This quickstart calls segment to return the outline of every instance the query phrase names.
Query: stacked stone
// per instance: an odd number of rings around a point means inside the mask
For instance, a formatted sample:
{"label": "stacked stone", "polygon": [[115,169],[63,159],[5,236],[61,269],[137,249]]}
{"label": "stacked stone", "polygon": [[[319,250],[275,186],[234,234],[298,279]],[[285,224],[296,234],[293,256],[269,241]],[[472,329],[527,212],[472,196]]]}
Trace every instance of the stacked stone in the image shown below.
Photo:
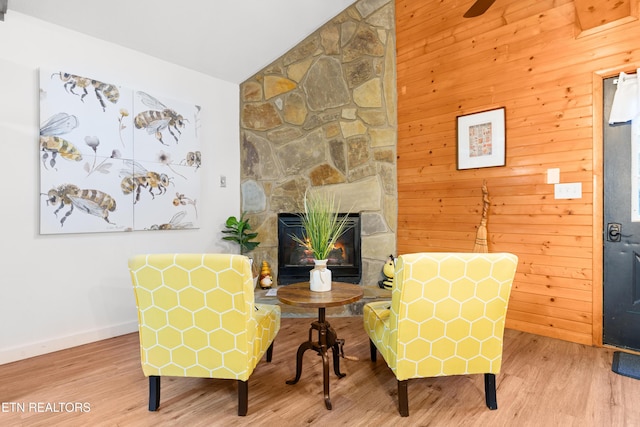
{"label": "stacked stone", "polygon": [[309,188],[327,187],[335,194],[343,211],[361,212],[363,274],[362,285],[375,285],[381,277],[381,270],[388,255],[395,252],[395,234],[397,221],[396,144],[397,139],[394,19],[394,2],[389,0],[360,0],[333,19],[290,51],[241,85],[241,171],[242,209],[248,212],[260,235],[259,259],[266,259],[277,272],[277,214],[281,212],[301,212],[304,193]]}

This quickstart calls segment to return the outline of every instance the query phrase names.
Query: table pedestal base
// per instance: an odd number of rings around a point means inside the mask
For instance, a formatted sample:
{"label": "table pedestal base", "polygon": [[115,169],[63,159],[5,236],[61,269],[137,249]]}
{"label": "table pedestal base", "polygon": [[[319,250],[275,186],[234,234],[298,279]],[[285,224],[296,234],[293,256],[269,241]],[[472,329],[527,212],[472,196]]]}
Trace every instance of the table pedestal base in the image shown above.
{"label": "table pedestal base", "polygon": [[[339,365],[340,357],[343,352],[344,339],[338,339],[335,331],[325,319],[325,308],[319,307],[319,320],[311,323],[308,340],[300,345],[297,351],[296,366],[296,374],[294,379],[285,381],[288,384],[296,384],[301,378],[303,357],[305,351],[310,349],[315,351],[322,357],[323,365],[323,374],[324,396],[325,405],[328,410],[332,409],[329,393],[329,366],[328,351],[331,347],[333,354],[333,359],[334,371],[338,378],[343,378],[346,374],[341,373]],[[318,340],[314,342],[312,336],[314,330],[318,331]]]}

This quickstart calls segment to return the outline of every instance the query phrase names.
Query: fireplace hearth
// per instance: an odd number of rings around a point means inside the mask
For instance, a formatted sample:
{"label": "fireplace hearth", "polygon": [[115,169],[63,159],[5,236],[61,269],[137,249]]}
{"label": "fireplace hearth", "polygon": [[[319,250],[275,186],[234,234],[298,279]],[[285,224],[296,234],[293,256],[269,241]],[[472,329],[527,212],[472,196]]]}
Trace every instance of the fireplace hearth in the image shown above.
{"label": "fireplace hearth", "polygon": [[[300,218],[296,213],[279,213],[278,218],[278,285],[284,285],[309,280],[309,273],[314,264],[312,253],[293,240],[292,234],[302,238],[303,230]],[[338,239],[328,259],[328,266],[332,273],[332,280],[336,281],[359,284],[361,277],[361,259],[360,214],[355,213],[338,214],[342,217],[347,216],[348,230]]]}

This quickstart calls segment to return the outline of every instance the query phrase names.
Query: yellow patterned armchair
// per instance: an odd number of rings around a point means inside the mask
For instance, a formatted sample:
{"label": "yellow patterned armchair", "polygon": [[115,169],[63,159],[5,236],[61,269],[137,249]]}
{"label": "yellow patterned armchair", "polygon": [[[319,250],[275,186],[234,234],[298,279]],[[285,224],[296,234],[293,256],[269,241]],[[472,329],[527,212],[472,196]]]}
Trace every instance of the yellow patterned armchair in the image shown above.
{"label": "yellow patterned armchair", "polygon": [[149,377],[149,411],[156,411],[160,403],[160,376],[200,377],[238,380],[238,415],[246,415],[248,407],[248,380],[262,356],[267,352],[267,361],[271,361],[274,339],[280,327],[280,306],[254,303],[254,287],[249,259],[245,256],[225,254],[153,254],[133,256],[129,261],[129,268],[133,284],[138,312],[141,359],[144,375]]}
{"label": "yellow patterned armchair", "polygon": [[372,302],[363,307],[364,327],[370,339],[371,360],[376,362],[377,350],[397,377],[400,416],[409,416],[407,384],[409,379],[453,375],[484,374],[486,403],[490,409],[497,409],[495,374],[499,373],[501,367],[504,325],[509,297],[517,265],[517,256],[506,253],[418,253],[399,256],[397,260],[391,301]]}

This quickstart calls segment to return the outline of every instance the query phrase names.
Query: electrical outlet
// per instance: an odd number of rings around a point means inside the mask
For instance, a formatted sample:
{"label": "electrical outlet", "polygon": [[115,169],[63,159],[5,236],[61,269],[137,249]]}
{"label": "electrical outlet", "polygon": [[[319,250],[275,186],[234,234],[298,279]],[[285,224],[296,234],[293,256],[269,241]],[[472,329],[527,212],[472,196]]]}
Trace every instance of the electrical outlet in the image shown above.
{"label": "electrical outlet", "polygon": [[554,185],[554,193],[555,199],[578,199],[582,198],[582,183],[560,183]]}
{"label": "electrical outlet", "polygon": [[226,176],[222,175],[220,177],[220,187],[226,187]]}

